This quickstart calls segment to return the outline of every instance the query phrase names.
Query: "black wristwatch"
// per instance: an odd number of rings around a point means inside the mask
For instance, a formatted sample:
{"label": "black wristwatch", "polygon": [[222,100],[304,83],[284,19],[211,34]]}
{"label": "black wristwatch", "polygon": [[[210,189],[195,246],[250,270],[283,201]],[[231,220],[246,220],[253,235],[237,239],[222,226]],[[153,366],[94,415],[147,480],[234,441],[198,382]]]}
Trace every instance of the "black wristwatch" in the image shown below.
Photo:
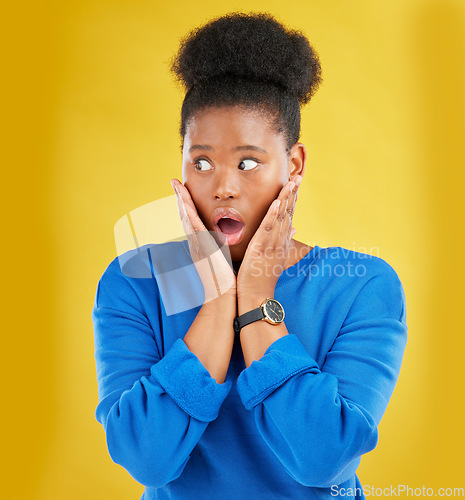
{"label": "black wristwatch", "polygon": [[272,298],[266,298],[259,307],[241,315],[236,317],[234,320],[234,329],[237,335],[243,327],[255,321],[263,320],[273,325],[277,325],[283,322],[285,315],[283,306],[276,300]]}

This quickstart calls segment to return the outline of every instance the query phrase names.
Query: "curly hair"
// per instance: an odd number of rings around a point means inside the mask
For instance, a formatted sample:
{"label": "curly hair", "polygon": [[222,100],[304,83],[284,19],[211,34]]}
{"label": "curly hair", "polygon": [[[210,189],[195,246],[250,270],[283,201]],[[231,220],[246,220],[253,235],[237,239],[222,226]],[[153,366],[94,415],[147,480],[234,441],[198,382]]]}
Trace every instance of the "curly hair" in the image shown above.
{"label": "curly hair", "polygon": [[181,41],[179,49],[171,61],[170,70],[186,92],[181,111],[180,135],[183,141],[189,119],[198,111],[211,107],[242,105],[249,109],[267,110],[277,133],[284,133],[287,153],[300,137],[300,107],[308,102],[314,94],[322,81],[319,57],[303,33],[295,30],[289,30],[268,13],[250,13],[234,12],[212,20],[208,23],[191,31]]}

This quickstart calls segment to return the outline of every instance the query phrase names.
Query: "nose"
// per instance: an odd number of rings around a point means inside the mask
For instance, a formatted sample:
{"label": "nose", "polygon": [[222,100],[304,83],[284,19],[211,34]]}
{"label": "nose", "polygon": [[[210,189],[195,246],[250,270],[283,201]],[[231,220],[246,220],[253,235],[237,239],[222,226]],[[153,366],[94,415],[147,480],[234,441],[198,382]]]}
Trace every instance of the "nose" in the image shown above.
{"label": "nose", "polygon": [[234,172],[229,171],[229,169],[225,169],[225,171],[217,174],[213,190],[213,194],[216,200],[223,199],[227,199],[236,198],[239,196],[238,179],[235,177]]}

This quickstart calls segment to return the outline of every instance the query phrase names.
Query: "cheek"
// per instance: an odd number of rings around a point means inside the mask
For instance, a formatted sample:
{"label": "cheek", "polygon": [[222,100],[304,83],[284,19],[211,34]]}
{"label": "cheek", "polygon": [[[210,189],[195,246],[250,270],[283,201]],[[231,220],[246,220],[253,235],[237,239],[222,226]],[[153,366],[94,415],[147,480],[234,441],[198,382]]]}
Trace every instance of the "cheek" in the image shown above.
{"label": "cheek", "polygon": [[281,179],[269,179],[254,187],[254,199],[258,202],[263,205],[267,204],[269,206],[279,195],[283,187],[287,181],[281,183]]}
{"label": "cheek", "polygon": [[250,193],[254,195],[249,197],[250,215],[250,219],[249,219],[253,226],[258,226],[267,213],[272,202],[278,197],[281,187],[275,183],[266,187],[262,185],[260,189],[255,193]]}

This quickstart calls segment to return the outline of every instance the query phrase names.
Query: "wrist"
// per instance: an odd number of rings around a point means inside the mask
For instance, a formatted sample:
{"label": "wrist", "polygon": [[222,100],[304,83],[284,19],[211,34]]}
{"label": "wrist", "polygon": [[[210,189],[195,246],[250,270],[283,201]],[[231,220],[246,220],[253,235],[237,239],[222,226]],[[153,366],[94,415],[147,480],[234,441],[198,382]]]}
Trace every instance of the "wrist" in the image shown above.
{"label": "wrist", "polygon": [[244,300],[262,298],[262,300],[268,297],[273,297],[275,292],[275,287],[265,287],[258,290],[249,291],[241,290],[243,291],[237,290],[237,296],[238,300]]}
{"label": "wrist", "polygon": [[219,315],[222,317],[226,316],[230,316],[235,317],[236,312],[237,308],[237,298],[235,294],[228,293],[219,296],[211,300],[205,301],[201,308],[205,312],[214,315]]}
{"label": "wrist", "polygon": [[265,299],[274,297],[274,290],[270,290],[268,291],[258,292],[238,295],[238,301],[237,299],[238,309],[238,315],[241,315],[247,312],[260,306]]}

